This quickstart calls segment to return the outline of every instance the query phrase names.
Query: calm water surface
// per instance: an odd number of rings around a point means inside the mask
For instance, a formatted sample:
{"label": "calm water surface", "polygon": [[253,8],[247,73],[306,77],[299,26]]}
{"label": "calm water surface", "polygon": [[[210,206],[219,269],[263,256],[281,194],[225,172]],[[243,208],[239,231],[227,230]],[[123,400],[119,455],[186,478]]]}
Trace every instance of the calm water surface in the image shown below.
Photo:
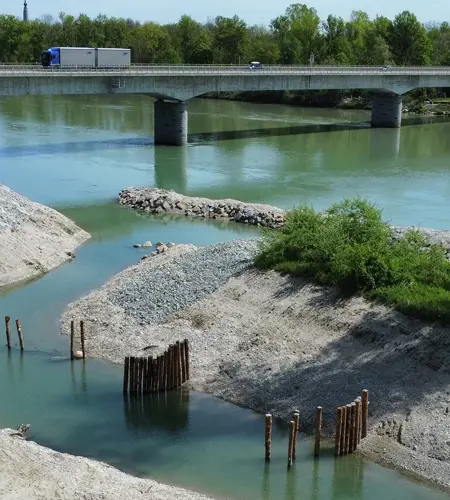
{"label": "calm water surface", "polygon": [[77,252],[77,259],[38,280],[0,294],[0,314],[22,320],[27,352],[0,350],[0,425],[32,424],[32,439],[50,447],[103,460],[129,472],[207,492],[215,496],[239,499],[395,500],[441,499],[449,497],[412,482],[398,474],[350,456],[336,462],[326,450],[319,461],[311,460],[312,442],[302,436],[296,466],[286,474],[287,429],[278,423],[274,431],[273,460],[268,468],[263,461],[263,417],[201,394],[181,392],[145,398],[143,405],[125,401],[121,393],[121,368],[98,360],[70,364],[67,360],[67,339],[59,334],[58,319],[66,304],[105,282],[113,274],[136,262],[144,251],[131,248],[134,242],[163,240],[201,245],[259,234],[256,229],[238,225],[142,215],[121,208],[114,202],[118,192],[128,186],[155,186],[199,196],[228,197],[289,207],[306,201],[319,209],[348,195],[364,195],[378,202],[394,224],[419,224],[440,228],[449,228],[446,202],[450,194],[449,123],[425,123],[396,130],[369,130],[365,124],[368,112],[306,109],[200,100],[191,101],[189,119],[190,144],[187,148],[152,147],[152,100],[143,96],[72,97],[0,99],[0,181],[31,198],[61,210],[92,234],[92,239]]}

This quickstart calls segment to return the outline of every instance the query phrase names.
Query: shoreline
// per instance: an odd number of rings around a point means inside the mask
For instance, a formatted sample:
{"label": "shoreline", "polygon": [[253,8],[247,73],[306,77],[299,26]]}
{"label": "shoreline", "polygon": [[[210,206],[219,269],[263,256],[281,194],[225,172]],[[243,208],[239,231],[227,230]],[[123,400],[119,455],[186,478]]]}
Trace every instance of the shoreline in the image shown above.
{"label": "shoreline", "polygon": [[142,500],[146,499],[157,500],[212,500],[212,498],[199,493],[161,483],[151,479],[144,479],[132,476],[105,463],[87,458],[58,452],[40,445],[32,441],[25,440],[12,429],[0,429],[0,490],[2,494],[2,500],[38,500],[47,499],[74,500],[97,500],[106,498],[110,500]]}
{"label": "shoreline", "polygon": [[[446,345],[450,345],[449,329],[413,319],[380,305],[369,303],[359,296],[342,301],[332,289],[316,286],[305,280],[257,270],[251,264],[259,240],[241,240],[199,248],[192,245],[177,245],[124,270],[100,288],[69,305],[61,319],[61,333],[68,334],[70,320],[84,319],[87,330],[87,355],[122,364],[125,356],[143,355],[145,347],[152,345],[151,355],[157,355],[178,339],[188,338],[191,346],[191,389],[210,394],[244,407],[286,419],[297,406],[301,411],[303,430],[313,430],[315,407],[321,405],[324,410],[324,435],[332,435],[336,407],[355,398],[364,387],[370,390],[370,433],[360,453],[413,474],[442,488],[450,489],[450,453],[445,438],[450,417],[445,413],[450,385],[450,354],[446,354]],[[379,438],[414,453],[421,460],[407,460],[404,453],[393,451],[388,460],[375,444]],[[443,350],[436,359],[436,345]]]}
{"label": "shoreline", "polygon": [[65,216],[51,208],[30,200],[15,192],[5,185],[0,184],[0,287],[13,286],[39,277],[75,257],[74,250],[91,237],[90,235]]}

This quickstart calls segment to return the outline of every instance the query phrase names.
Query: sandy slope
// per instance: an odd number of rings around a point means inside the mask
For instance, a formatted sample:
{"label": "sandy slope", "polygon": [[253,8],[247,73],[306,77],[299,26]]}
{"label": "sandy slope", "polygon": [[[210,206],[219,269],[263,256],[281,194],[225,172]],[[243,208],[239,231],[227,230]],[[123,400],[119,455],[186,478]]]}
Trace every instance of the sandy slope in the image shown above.
{"label": "sandy slope", "polygon": [[84,231],[69,219],[53,209],[32,201],[16,193],[6,186],[0,184],[0,287],[36,277],[58,266],[72,257],[74,249],[90,237],[88,233]]}
{"label": "sandy slope", "polygon": [[138,500],[208,500],[208,498],[200,494],[158,483],[152,480],[135,478],[103,463],[80,457],[59,453],[14,435],[12,429],[2,429],[0,433],[0,499],[5,500]]}

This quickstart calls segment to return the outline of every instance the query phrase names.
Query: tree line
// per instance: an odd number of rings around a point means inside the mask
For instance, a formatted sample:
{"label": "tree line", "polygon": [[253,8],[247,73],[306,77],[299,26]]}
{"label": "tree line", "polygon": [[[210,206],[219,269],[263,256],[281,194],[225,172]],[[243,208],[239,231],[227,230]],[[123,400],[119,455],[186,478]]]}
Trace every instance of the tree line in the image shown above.
{"label": "tree line", "polygon": [[132,49],[132,59],[135,63],[208,64],[241,64],[254,60],[267,64],[308,64],[313,54],[314,64],[346,65],[450,65],[450,25],[446,22],[423,25],[412,12],[406,11],[399,14],[392,20],[382,16],[371,19],[364,11],[354,11],[348,21],[330,14],[326,20],[321,20],[315,9],[304,4],[292,4],[268,26],[251,26],[237,16],[231,17],[219,16],[203,25],[184,14],[177,23],[164,25],[153,22],[139,22],[130,19],[112,18],[101,15],[93,19],[81,13],[77,18],[61,12],[57,20],[48,15],[38,19],[24,22],[12,16],[0,15],[0,63],[39,62],[41,51],[54,46],[124,47]]}

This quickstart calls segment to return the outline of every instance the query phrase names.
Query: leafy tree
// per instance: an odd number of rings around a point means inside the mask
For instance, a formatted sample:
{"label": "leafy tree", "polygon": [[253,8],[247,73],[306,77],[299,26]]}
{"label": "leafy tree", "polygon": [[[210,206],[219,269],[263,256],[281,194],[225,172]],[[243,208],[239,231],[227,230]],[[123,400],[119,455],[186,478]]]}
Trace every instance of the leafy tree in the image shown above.
{"label": "leafy tree", "polygon": [[226,64],[236,64],[240,63],[244,56],[248,35],[247,27],[244,21],[237,16],[230,18],[219,16],[215,18],[214,37],[214,44],[216,51],[216,56],[219,61]]}
{"label": "leafy tree", "polygon": [[430,63],[432,48],[431,42],[428,37],[426,29],[418,20],[415,15],[408,11],[404,11],[395,17],[391,30],[391,47],[395,62],[400,65],[426,65]]}

